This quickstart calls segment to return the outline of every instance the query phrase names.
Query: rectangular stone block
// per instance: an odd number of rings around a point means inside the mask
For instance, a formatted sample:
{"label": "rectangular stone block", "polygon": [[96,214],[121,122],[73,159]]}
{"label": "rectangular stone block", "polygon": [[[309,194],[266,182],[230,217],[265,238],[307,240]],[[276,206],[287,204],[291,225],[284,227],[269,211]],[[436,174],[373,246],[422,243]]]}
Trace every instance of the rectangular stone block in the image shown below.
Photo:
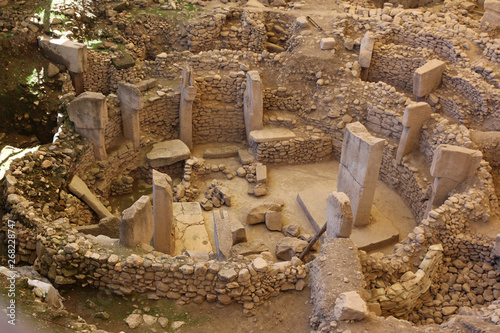
{"label": "rectangular stone block", "polygon": [[329,37],[327,38],[322,38],[320,42],[320,49],[323,50],[330,50],[335,48],[335,44],[336,44],[335,38]]}
{"label": "rectangular stone block", "polygon": [[418,148],[420,136],[420,131],[423,124],[430,116],[432,112],[430,105],[424,102],[414,103],[409,105],[405,110],[403,118],[403,122],[404,128],[400,140],[396,156],[396,162],[400,163],[403,157]]}
{"label": "rectangular stone block", "polygon": [[38,39],[38,44],[44,56],[56,63],[65,65],[71,73],[82,73],[86,71],[88,67],[87,62],[87,48],[85,44],[80,43],[65,39],[54,39],[47,36],[40,36]]}
{"label": "rectangular stone block", "polygon": [[124,210],[122,214],[119,226],[120,232],[120,243],[125,246],[130,247],[139,246],[143,244],[149,245],[154,232],[154,225],[153,210],[149,196],[141,196],[132,206]]}
{"label": "rectangular stone block", "polygon": [[258,71],[249,71],[247,74],[247,82],[246,89],[244,95],[244,115],[246,131],[248,137],[251,131],[257,130],[261,130],[263,127],[263,99],[262,84],[260,76]]}
{"label": "rectangular stone block", "polygon": [[257,165],[256,168],[256,180],[258,184],[263,184],[267,183],[267,166],[265,165]]}
{"label": "rectangular stone block", "polygon": [[345,193],[339,192],[333,192],[328,196],[326,214],[327,222],[327,238],[349,238],[352,232],[353,220],[353,215],[349,198]]}
{"label": "rectangular stone block", "polygon": [[435,150],[430,170],[432,176],[441,178],[444,177],[457,182],[462,182],[464,181],[475,173],[482,159],[482,154],[479,150],[474,150],[463,147],[451,145],[447,145],[441,144]]}
{"label": "rectangular stone block", "polygon": [[232,236],[232,243],[233,245],[247,241],[246,230],[242,223],[238,221],[233,218],[229,214],[229,212],[225,212],[229,215],[229,222]]}
{"label": "rectangular stone block", "polygon": [[372,32],[368,31],[365,35],[361,41],[359,59],[359,64],[364,68],[369,68],[371,62],[373,51],[374,43],[375,41],[374,36]]}
{"label": "rectangular stone block", "polygon": [[435,59],[433,59],[415,70],[413,78],[413,93],[418,97],[424,97],[435,90],[440,85],[445,66],[445,62]]}

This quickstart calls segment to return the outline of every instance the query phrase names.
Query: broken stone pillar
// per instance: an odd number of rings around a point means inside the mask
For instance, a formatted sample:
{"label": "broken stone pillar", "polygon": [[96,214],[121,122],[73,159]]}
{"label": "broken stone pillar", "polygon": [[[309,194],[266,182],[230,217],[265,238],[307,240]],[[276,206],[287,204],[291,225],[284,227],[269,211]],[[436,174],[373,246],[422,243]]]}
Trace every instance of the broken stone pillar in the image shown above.
{"label": "broken stone pillar", "polygon": [[94,155],[97,160],[105,160],[107,157],[105,145],[105,129],[108,119],[108,113],[106,99],[103,94],[94,92],[84,92],[77,97],[68,105],[68,114],[70,119],[75,125],[75,131],[92,142],[94,151]]}
{"label": "broken stone pillar", "polygon": [[190,66],[185,66],[183,72],[181,83],[181,95],[179,111],[180,139],[187,145],[189,149],[192,149],[192,112],[193,102],[196,96],[197,90],[194,81],[192,77],[192,70]]}
{"label": "broken stone pillar", "polygon": [[111,217],[115,217],[112,214],[88,188],[84,181],[75,174],[67,188],[77,197],[83,201],[97,214],[100,219]]}
{"label": "broken stone pillar", "polygon": [[122,116],[123,135],[127,139],[133,142],[134,149],[138,150],[140,146],[140,131],[139,112],[144,106],[142,96],[138,87],[133,84],[122,82],[118,82],[118,97],[120,101],[120,108]]}
{"label": "broken stone pillar", "polygon": [[403,118],[403,131],[400,140],[396,156],[396,162],[400,164],[403,157],[418,148],[420,134],[420,130],[424,122],[430,117],[432,110],[429,104],[424,102],[417,103],[411,104],[406,107]]}
{"label": "broken stone pillar", "polygon": [[227,211],[213,210],[214,230],[214,235],[216,248],[216,252],[218,260],[225,261],[229,259],[233,243],[232,233],[229,220],[229,215]]}
{"label": "broken stone pillar", "polygon": [[444,73],[445,66],[445,62],[435,59],[433,59],[422,66],[416,69],[413,76],[413,93],[418,97],[425,97],[436,89],[437,89],[441,82],[443,71]]}
{"label": "broken stone pillar", "polygon": [[120,233],[120,244],[129,247],[140,246],[144,244],[149,245],[154,232],[154,226],[153,209],[150,202],[150,198],[147,196],[142,196],[131,206],[123,211],[119,225]]}
{"label": "broken stone pillar", "polygon": [[83,73],[88,69],[87,60],[87,48],[85,44],[75,42],[63,39],[54,39],[47,36],[40,36],[38,39],[38,45],[43,55],[50,60],[56,63],[65,65],[69,70],[77,96],[83,93]]}
{"label": "broken stone pillar", "polygon": [[173,255],[175,249],[174,228],[173,201],[172,180],[168,175],[157,171],[153,169],[153,205],[154,227],[154,247],[156,251],[162,252],[168,254]]}
{"label": "broken stone pillar", "polygon": [[327,199],[327,208],[326,212],[327,222],[326,220],[327,226],[326,232],[327,234],[327,238],[349,238],[352,232],[353,218],[349,197],[345,193],[339,192],[332,192]]}
{"label": "broken stone pillar", "polygon": [[337,190],[346,194],[350,200],[354,219],[354,225],[358,227],[366,226],[369,222],[371,207],[373,200],[381,164],[385,140],[372,136],[360,122],[347,124],[343,142],[337,186]]}
{"label": "broken stone pillar", "polygon": [[448,197],[449,192],[458,185],[470,177],[474,175],[482,159],[482,152],[458,146],[442,144],[435,150],[430,170],[431,175],[435,177],[432,196],[429,208],[443,204]]}
{"label": "broken stone pillar", "polygon": [[374,43],[375,41],[374,36],[372,32],[368,31],[365,35],[361,41],[359,59],[359,64],[364,68],[369,68],[370,66],[371,61],[373,52]]}
{"label": "broken stone pillar", "polygon": [[485,11],[483,16],[481,20],[481,25],[485,25],[487,23],[496,25],[500,25],[500,0],[485,0],[484,3],[484,9]]}
{"label": "broken stone pillar", "polygon": [[250,142],[250,132],[254,130],[259,130],[263,129],[263,99],[262,84],[260,76],[258,71],[249,71],[247,74],[247,78],[246,89],[244,95],[244,115],[247,138]]}

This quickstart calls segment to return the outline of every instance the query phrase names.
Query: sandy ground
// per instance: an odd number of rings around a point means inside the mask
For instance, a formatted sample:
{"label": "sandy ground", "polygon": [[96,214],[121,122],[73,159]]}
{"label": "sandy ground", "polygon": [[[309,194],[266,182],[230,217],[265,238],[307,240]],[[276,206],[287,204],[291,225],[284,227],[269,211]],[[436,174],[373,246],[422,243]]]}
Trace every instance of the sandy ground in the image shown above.
{"label": "sandy ground", "polygon": [[[339,165],[337,160],[329,160],[313,164],[299,165],[268,165],[268,194],[260,198],[247,194],[248,182],[243,178],[236,177],[229,181],[222,173],[214,173],[199,179],[207,184],[198,183],[200,192],[204,193],[212,179],[216,179],[229,188],[233,196],[231,207],[225,207],[221,209],[227,209],[234,218],[244,223],[249,210],[253,207],[266,201],[283,200],[285,204],[282,213],[283,225],[296,224],[300,226],[302,234],[315,234],[314,230],[296,199],[299,192],[313,188],[323,192],[325,188],[335,192]],[[393,222],[394,226],[400,231],[400,239],[404,238],[414,227],[416,222],[408,205],[392,190],[382,182],[378,181],[377,188],[374,200],[375,211]],[[284,236],[281,232],[269,231],[264,224],[246,226],[248,240],[262,239],[268,245],[272,253],[277,241]],[[234,171],[241,165],[237,157],[220,159],[206,159],[205,162],[211,164],[225,164],[228,169]],[[214,246],[212,212],[205,212],[204,217],[208,234]],[[209,144],[195,147],[192,154],[197,157],[201,157],[207,148],[217,146],[217,144]],[[385,252],[389,251],[391,247],[381,249]],[[320,199],[326,201],[326,197]]]}

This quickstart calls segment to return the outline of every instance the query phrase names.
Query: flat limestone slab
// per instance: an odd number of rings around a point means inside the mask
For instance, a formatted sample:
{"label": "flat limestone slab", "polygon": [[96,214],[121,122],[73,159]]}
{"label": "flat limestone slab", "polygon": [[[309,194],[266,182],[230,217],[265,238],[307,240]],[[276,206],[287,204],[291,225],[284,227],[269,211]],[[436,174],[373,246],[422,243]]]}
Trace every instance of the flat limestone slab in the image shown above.
{"label": "flat limestone slab", "polygon": [[[353,227],[351,237],[350,237],[359,249],[368,251],[383,247],[399,240],[399,230],[394,226],[392,222],[383,215],[377,210],[376,206],[372,206],[372,215],[377,221],[363,228]],[[319,188],[315,188],[299,192],[297,196],[297,200],[307,217],[312,227],[318,232],[323,226],[326,221],[326,211],[328,195],[336,189]]]}
{"label": "flat limestone slab", "polygon": [[175,255],[183,254],[186,251],[196,251],[208,253],[213,252],[205,225],[200,204],[197,202],[181,202],[179,203],[173,203],[173,209],[175,232]]}
{"label": "flat limestone slab", "polygon": [[234,157],[238,156],[238,152],[239,148],[236,146],[226,146],[222,147],[214,147],[206,149],[206,150],[203,155],[203,158],[207,159],[224,158],[230,157]]}
{"label": "flat limestone slab", "polygon": [[147,159],[149,164],[152,168],[156,168],[171,165],[177,162],[185,160],[189,158],[191,154],[190,150],[186,144],[182,141],[177,139],[162,142],[154,144],[152,149],[147,155]]}
{"label": "flat limestone slab", "polygon": [[257,143],[267,142],[274,141],[288,140],[297,137],[290,129],[284,128],[263,128],[265,129],[250,131],[250,140]]}

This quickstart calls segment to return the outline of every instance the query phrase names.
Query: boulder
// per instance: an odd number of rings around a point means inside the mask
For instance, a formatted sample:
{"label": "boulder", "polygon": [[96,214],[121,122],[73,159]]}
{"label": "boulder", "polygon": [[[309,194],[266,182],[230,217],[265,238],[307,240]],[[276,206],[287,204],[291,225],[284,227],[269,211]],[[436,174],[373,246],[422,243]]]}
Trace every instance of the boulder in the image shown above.
{"label": "boulder", "polygon": [[339,295],[335,303],[334,314],[338,321],[351,320],[362,320],[367,316],[368,312],[367,306],[365,302],[356,291],[348,291],[350,292],[345,292]]}
{"label": "boulder", "polygon": [[279,241],[276,245],[276,257],[279,259],[289,261],[295,256],[298,256],[307,246],[309,242],[295,238],[289,237],[285,237]]}

